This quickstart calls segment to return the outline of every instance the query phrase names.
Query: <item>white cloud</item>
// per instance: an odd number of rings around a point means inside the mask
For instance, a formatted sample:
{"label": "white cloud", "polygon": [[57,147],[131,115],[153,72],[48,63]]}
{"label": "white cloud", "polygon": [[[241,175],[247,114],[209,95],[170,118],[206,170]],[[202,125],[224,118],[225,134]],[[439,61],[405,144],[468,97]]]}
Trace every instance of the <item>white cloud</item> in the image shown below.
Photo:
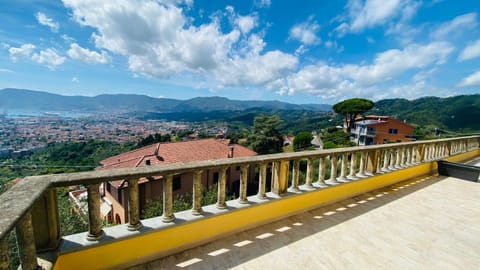
{"label": "white cloud", "polygon": [[254,0],[254,4],[256,7],[265,8],[269,7],[271,4],[271,0]]}
{"label": "white cloud", "polygon": [[73,77],[71,80],[72,83],[79,83],[80,82],[78,78],[77,77]]}
{"label": "white cloud", "polygon": [[18,47],[10,47],[9,50],[10,57],[14,63],[21,59],[28,59],[34,50],[35,48],[36,47],[32,44],[23,44],[23,45],[17,48]]}
{"label": "white cloud", "polygon": [[[360,33],[366,29],[384,25],[394,29],[405,28],[406,23],[413,17],[422,3],[414,0],[349,0],[345,8],[347,9],[347,15],[339,16],[341,23],[334,31],[340,37],[341,37],[350,32],[355,33]],[[396,22],[392,25],[387,25],[392,22]]]}
{"label": "white cloud", "polygon": [[66,43],[72,43],[76,41],[75,38],[72,37],[66,34],[62,34],[61,37]]}
{"label": "white cloud", "polygon": [[43,65],[45,65],[49,68],[53,70],[58,66],[64,63],[66,59],[65,57],[61,56],[58,55],[55,50],[49,48],[45,50],[41,50],[39,53],[35,53],[30,57],[33,61]]}
{"label": "white cloud", "polygon": [[47,26],[54,32],[58,32],[59,28],[59,23],[48,17],[43,13],[41,12],[37,12],[35,15],[36,18],[38,22],[39,23],[43,25]]}
{"label": "white cloud", "polygon": [[368,0],[362,5],[361,1],[355,0],[351,0],[348,5],[349,6],[350,18],[352,19],[350,27],[353,32],[359,32],[366,28],[378,25],[384,23],[392,17],[395,16],[399,13],[401,6],[401,0]]}
{"label": "white cloud", "polygon": [[[227,7],[227,14],[219,13],[212,17],[211,22],[193,26],[191,18],[185,16],[182,9],[168,2],[149,1],[145,0],[133,1],[89,1],[64,0],[64,5],[70,9],[74,20],[82,25],[95,28],[95,33],[91,35],[96,47],[117,54],[125,56],[128,60],[129,68],[134,74],[156,78],[165,78],[188,74],[211,82],[209,87],[216,87],[245,85],[262,86],[295,69],[298,63],[297,57],[278,51],[265,51],[265,42],[261,35],[252,32],[256,24],[256,15],[238,16],[233,8]],[[214,16],[227,16],[230,20],[232,28],[229,32],[223,32],[220,26],[220,20]],[[201,79],[196,81],[205,81]]]}
{"label": "white cloud", "polygon": [[316,33],[320,28],[320,26],[315,22],[310,19],[309,20],[309,21],[299,24],[295,25],[290,29],[289,33],[289,37],[290,39],[294,39],[299,41],[305,45],[315,45],[321,42],[320,38],[319,38]]}
{"label": "white cloud", "polygon": [[458,58],[459,61],[462,61],[472,59],[480,56],[480,39],[472,43],[467,46],[460,54]]}
{"label": "white cloud", "polygon": [[45,65],[51,69],[55,69],[59,65],[63,64],[66,59],[65,57],[59,56],[55,50],[50,48],[44,50],[40,50],[40,52],[35,52],[36,46],[32,44],[24,44],[19,47],[10,47],[9,50],[10,57],[14,63],[22,59],[25,60],[31,60],[35,62],[40,64]]}
{"label": "white cloud", "polygon": [[451,39],[454,34],[460,33],[464,33],[470,29],[474,29],[477,25],[477,17],[476,13],[469,13],[456,17],[452,20],[444,23],[438,26],[436,30],[432,32],[431,37],[435,39],[442,39],[447,38]]}
{"label": "white cloud", "polygon": [[478,71],[462,79],[460,83],[458,85],[459,87],[480,86],[480,71]]}
{"label": "white cloud", "polygon": [[251,16],[238,16],[236,22],[240,29],[243,34],[248,34],[256,25],[256,21],[255,17]]}
{"label": "white cloud", "polygon": [[[387,51],[377,54],[375,58],[371,64],[357,65],[359,64],[333,65],[329,65],[321,62],[316,64],[307,66],[295,73],[287,77],[283,84],[278,83],[275,85],[281,94],[284,93],[293,94],[297,92],[301,92],[321,97],[323,99],[331,100],[343,98],[359,96],[372,97],[380,97],[376,91],[392,95],[393,94],[377,86],[393,80],[407,71],[433,67],[445,63],[446,59],[453,51],[453,46],[446,42],[434,42],[426,45],[411,45],[401,50],[396,49]],[[418,80],[414,83],[418,84]]]}
{"label": "white cloud", "polygon": [[101,51],[101,53],[84,48],[80,47],[77,43],[74,43],[70,45],[70,49],[66,52],[70,57],[70,58],[84,62],[90,64],[105,64],[109,62],[111,60],[109,56],[105,51]]}
{"label": "white cloud", "polygon": [[15,72],[9,69],[1,68],[0,69],[0,73],[15,73]]}

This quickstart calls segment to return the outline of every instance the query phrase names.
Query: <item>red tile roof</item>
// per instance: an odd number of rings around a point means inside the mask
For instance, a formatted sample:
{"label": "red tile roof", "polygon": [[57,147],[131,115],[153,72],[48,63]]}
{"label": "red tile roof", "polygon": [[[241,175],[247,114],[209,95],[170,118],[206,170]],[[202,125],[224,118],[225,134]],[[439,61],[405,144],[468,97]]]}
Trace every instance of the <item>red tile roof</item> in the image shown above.
{"label": "red tile roof", "polygon": [[198,161],[220,159],[229,157],[230,147],[233,147],[233,157],[244,157],[258,155],[254,151],[237,144],[229,145],[225,140],[207,139],[199,140],[156,144],[148,146],[105,159],[101,162],[102,166],[97,169],[109,169],[135,167],[143,167],[148,160],[152,166],[157,165]]}

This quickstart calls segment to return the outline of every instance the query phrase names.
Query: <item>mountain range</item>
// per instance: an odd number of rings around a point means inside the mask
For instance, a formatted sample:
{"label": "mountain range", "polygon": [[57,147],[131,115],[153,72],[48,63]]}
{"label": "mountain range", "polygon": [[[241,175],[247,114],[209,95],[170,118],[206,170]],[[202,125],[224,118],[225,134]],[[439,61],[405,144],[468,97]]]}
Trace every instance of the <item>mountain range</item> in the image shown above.
{"label": "mountain range", "polygon": [[46,92],[21,89],[6,88],[0,91],[0,111],[11,110],[21,110],[55,112],[73,112],[94,113],[99,112],[119,114],[133,112],[152,112],[161,113],[184,112],[197,112],[245,110],[255,108],[259,108],[271,110],[301,110],[324,111],[331,111],[333,106],[325,104],[304,104],[300,105],[277,101],[250,101],[232,100],[222,97],[198,97],[186,100],[182,100],[163,98],[156,98],[144,95],[128,94],[104,94],[92,97],[82,96],[65,96]]}

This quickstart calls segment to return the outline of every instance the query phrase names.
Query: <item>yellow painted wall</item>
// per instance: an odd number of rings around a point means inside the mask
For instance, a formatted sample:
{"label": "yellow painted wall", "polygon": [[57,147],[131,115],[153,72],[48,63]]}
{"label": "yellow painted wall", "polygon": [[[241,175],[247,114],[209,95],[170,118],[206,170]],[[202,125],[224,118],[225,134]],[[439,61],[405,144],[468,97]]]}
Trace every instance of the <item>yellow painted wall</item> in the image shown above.
{"label": "yellow painted wall", "polygon": [[[386,174],[379,175],[342,185],[334,186],[269,202],[256,206],[232,211],[180,225],[168,228],[107,244],[95,246],[78,251],[60,255],[57,260],[54,269],[116,269],[142,263],[204,243],[220,238],[227,235],[289,216],[377,189],[386,186],[413,178],[433,173],[436,168],[436,162],[428,162],[420,165]],[[480,149],[471,152],[448,158],[445,160],[456,162],[470,159],[479,155]]]}

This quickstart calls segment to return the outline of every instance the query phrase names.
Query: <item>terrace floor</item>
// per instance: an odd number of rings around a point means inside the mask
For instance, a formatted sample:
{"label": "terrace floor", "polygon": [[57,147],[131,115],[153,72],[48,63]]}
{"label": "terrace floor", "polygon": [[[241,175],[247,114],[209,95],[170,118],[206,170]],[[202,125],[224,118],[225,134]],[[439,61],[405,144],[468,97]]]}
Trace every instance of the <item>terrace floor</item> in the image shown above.
{"label": "terrace floor", "polygon": [[388,187],[331,205],[313,210],[262,226],[139,266],[130,268],[131,270],[148,269],[318,269],[480,269],[480,183],[471,182],[449,177],[433,176],[421,179],[415,179]]}

